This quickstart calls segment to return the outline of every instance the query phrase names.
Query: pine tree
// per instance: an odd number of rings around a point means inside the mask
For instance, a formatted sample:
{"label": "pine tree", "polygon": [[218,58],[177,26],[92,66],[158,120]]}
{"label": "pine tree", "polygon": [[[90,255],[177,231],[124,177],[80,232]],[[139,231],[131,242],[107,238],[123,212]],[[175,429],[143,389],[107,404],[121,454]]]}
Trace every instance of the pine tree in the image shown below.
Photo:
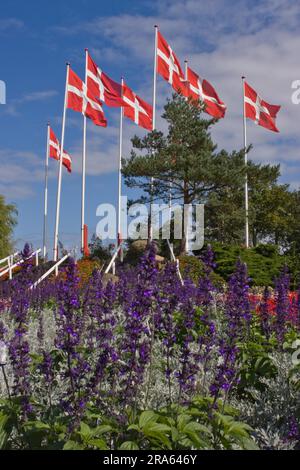
{"label": "pine tree", "polygon": [[[187,204],[200,203],[205,204],[212,193],[216,194],[234,186],[242,187],[245,175],[243,150],[230,152],[223,150],[219,151],[211,138],[210,129],[217,121],[213,119],[208,120],[201,117],[203,109],[190,101],[186,101],[182,96],[174,94],[172,100],[168,100],[163,117],[168,125],[168,131],[166,135],[161,132],[154,131],[141,138],[135,136],[132,140],[133,149],[128,160],[123,159],[123,173],[127,186],[142,189],[144,194],[140,201],[148,202],[152,200],[168,202],[171,190],[172,201]],[[181,252],[185,251],[185,236],[181,243]],[[151,186],[151,178],[155,179]]]}

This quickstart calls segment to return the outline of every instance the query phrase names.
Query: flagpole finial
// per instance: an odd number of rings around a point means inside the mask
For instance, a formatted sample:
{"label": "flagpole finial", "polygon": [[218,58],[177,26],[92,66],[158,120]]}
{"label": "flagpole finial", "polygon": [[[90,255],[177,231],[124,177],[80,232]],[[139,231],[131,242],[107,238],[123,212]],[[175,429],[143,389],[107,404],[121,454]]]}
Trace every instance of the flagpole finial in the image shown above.
{"label": "flagpole finial", "polygon": [[244,76],[240,77],[243,79],[241,80],[245,80],[246,77]]}
{"label": "flagpole finial", "polygon": [[158,25],[156,24],[155,23],[154,28],[158,28]]}

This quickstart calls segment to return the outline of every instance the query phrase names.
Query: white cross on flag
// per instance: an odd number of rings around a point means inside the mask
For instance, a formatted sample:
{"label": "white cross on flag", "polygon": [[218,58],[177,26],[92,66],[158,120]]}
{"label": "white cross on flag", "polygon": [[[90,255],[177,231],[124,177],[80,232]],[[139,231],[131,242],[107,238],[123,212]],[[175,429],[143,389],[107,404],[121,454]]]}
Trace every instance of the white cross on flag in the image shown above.
{"label": "white cross on flag", "polygon": [[244,91],[245,115],[248,118],[254,120],[257,124],[275,132],[279,132],[276,126],[276,118],[281,106],[276,105],[272,105],[261,99],[257,92],[253,89],[245,82]]}
{"label": "white cross on flag", "polygon": [[194,71],[187,67],[187,93],[185,96],[192,98],[194,100],[199,100],[206,105],[204,111],[215,118],[223,118],[225,114],[227,108],[223,101],[222,102],[217,93],[211,84],[206,80],[199,77]]}
{"label": "white cross on flag", "polygon": [[151,130],[153,125],[152,121],[153,115],[153,111],[152,106],[144,101],[137,95],[125,84],[123,84],[123,100],[125,105],[124,108],[124,115],[135,122],[138,125],[146,129]]}
{"label": "white cross on flag", "polygon": [[89,91],[83,81],[69,68],[68,86],[67,88],[68,92],[67,107],[76,111],[80,112],[84,115],[92,120],[95,125],[100,126],[106,127],[107,123],[104,114],[100,101]]}
{"label": "white cross on flag", "polygon": [[175,91],[180,92],[184,94],[184,90],[185,86],[183,82],[184,80],[184,75],[181,68],[179,61],[177,57],[173,51],[170,46],[158,30],[157,55],[157,72],[167,81],[171,84]]}
{"label": "white cross on flag", "polygon": [[115,107],[119,107],[124,105],[122,98],[122,86],[107,76],[96,64],[88,53],[87,68],[87,86],[89,91],[108,106]]}
{"label": "white cross on flag", "polygon": [[[60,160],[60,145],[58,140],[53,130],[50,127],[49,140],[49,157],[52,158],[56,160]],[[64,150],[63,155],[63,159],[62,163],[67,169],[69,173],[71,173],[72,167],[72,160],[70,155]]]}

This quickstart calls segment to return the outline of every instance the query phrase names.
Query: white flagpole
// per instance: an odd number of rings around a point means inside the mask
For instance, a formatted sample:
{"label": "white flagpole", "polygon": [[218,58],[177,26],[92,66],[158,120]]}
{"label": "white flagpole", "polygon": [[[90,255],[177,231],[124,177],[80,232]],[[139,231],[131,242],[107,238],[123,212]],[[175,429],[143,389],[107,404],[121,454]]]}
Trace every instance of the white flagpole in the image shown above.
{"label": "white flagpole", "polygon": [[[83,141],[82,164],[82,192],[81,215],[81,248],[82,254],[84,251],[84,236],[85,214],[85,191],[86,169],[86,139],[87,119],[85,115],[83,117]],[[87,88],[87,81],[88,51],[89,50],[85,49],[85,85]]]}
{"label": "white flagpole", "polygon": [[[188,240],[189,235],[188,230],[188,226],[190,214],[188,212],[187,216],[184,216],[185,220],[184,228],[185,232],[185,248],[187,254],[189,250],[189,238]],[[184,69],[185,82],[187,82],[188,76],[188,62],[186,59],[184,63],[185,64]],[[185,215],[185,210],[184,213]]]}
{"label": "white flagpole", "polygon": [[62,130],[60,148],[59,168],[58,179],[57,197],[56,214],[55,228],[54,241],[54,261],[57,261],[58,257],[58,232],[59,228],[60,210],[61,189],[62,177],[62,169],[63,157],[64,141],[65,131],[66,113],[67,105],[68,87],[69,69],[71,64],[67,63],[66,76],[65,92],[64,103],[63,115],[62,124]]}
{"label": "white flagpole", "polygon": [[[156,24],[154,27],[155,31],[154,52],[154,59],[153,80],[153,106],[152,127],[153,132],[156,128],[156,94],[157,72],[157,55],[158,33],[158,27]],[[154,179],[155,178],[151,177],[151,188],[150,209],[150,232],[149,230],[150,237],[150,241],[152,241],[153,237],[152,216],[151,210],[153,201],[153,193]]]}
{"label": "white flagpole", "polygon": [[[119,140],[119,156],[118,177],[118,244],[120,243],[121,239],[121,203],[122,181],[122,173],[121,175],[122,167],[122,163],[123,141],[123,106],[121,106],[120,109],[120,119]],[[123,90],[124,80],[122,76],[121,81],[121,87],[122,93],[123,95]]]}
{"label": "white flagpole", "polygon": [[49,156],[49,152],[50,130],[50,125],[48,122],[47,127],[47,144],[46,153],[45,174],[45,182],[44,203],[44,215],[43,236],[43,255],[44,259],[46,258],[47,250],[47,226],[48,204],[48,176]]}
{"label": "white flagpole", "polygon": [[245,78],[243,75],[242,79],[243,89],[243,118],[244,140],[244,145],[245,165],[246,169],[245,182],[245,242],[246,248],[249,248],[249,203],[248,186],[248,182],[247,167],[248,163],[247,142],[247,132],[246,121],[245,98]]}

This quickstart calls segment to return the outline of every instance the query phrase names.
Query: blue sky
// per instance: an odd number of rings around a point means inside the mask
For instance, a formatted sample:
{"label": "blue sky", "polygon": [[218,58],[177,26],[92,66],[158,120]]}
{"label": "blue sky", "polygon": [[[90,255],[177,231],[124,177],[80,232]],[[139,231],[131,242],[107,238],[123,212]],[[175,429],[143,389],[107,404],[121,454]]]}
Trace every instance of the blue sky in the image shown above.
{"label": "blue sky", "polygon": [[[153,25],[157,23],[182,62],[187,57],[192,68],[214,84],[220,96],[228,105],[227,117],[216,125],[212,135],[220,147],[229,150],[242,147],[242,106],[241,75],[245,74],[250,84],[270,103],[283,105],[278,120],[280,136],[248,123],[249,142],[255,145],[250,157],[257,161],[282,164],[282,181],[291,183],[292,188],[299,187],[299,121],[300,107],[291,103],[291,83],[300,77],[299,53],[300,47],[300,5],[290,0],[265,0],[257,2],[242,0],[180,0],[98,1],[94,0],[58,1],[12,1],[1,4],[0,25],[0,79],[5,81],[7,86],[7,105],[0,105],[0,192],[11,202],[15,202],[19,210],[18,225],[15,231],[15,239],[19,245],[30,239],[36,247],[41,245],[43,209],[43,190],[46,126],[48,120],[60,139],[66,61],[70,61],[73,69],[82,77],[84,76],[84,48],[88,47],[99,66],[116,81],[123,74],[129,85],[148,101],[152,100]],[[118,147],[118,110],[105,107],[108,123],[107,130],[88,124],[87,204],[86,213],[90,233],[94,232],[97,224],[96,209],[101,202],[116,202]],[[63,178],[60,238],[69,249],[80,242],[80,213],[82,122],[81,115],[70,110],[67,116],[65,148],[73,157],[74,172],[70,175],[64,172]],[[49,243],[52,244],[56,193],[56,162],[51,161],[49,189]],[[124,157],[130,153],[130,137],[136,132],[142,136],[143,132],[127,121],[124,130]],[[158,116],[170,92],[169,85],[158,78]],[[164,123],[158,118],[158,127],[164,129]]]}

